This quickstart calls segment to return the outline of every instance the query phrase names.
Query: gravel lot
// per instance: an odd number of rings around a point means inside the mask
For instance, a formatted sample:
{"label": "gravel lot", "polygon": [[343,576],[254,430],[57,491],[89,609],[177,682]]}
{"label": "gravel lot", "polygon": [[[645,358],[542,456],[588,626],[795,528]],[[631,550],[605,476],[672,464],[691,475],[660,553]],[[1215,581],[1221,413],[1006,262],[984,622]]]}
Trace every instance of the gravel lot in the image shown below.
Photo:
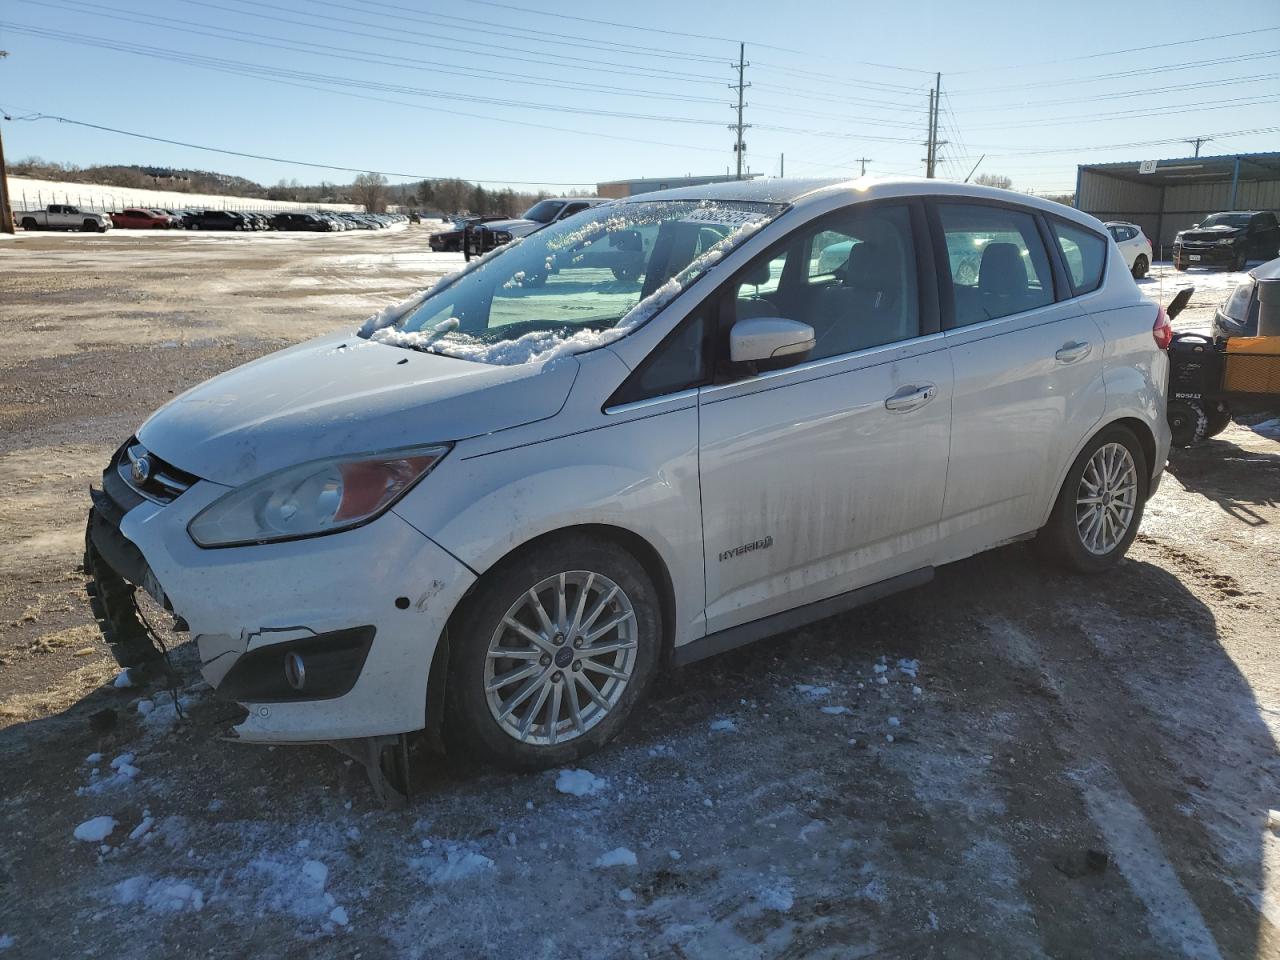
{"label": "gravel lot", "polygon": [[[1267,811],[1280,808],[1280,667],[1274,654],[1280,619],[1280,444],[1241,425],[1191,451],[1177,451],[1128,560],[1106,579],[1076,579],[1042,568],[1021,545],[944,568],[929,586],[663,678],[630,732],[580,773],[511,776],[454,767],[421,745],[415,750],[416,800],[407,811],[383,811],[357,768],[327,748],[260,749],[219,740],[235,710],[207,696],[183,647],[185,722],[165,691],[112,688],[115,670],[88,617],[78,565],[87,492],[113,449],[151,410],[188,385],[278,347],[348,324],[458,265],[460,256],[428,254],[425,227],[337,235],[81,234],[24,236],[0,244],[0,482],[0,917],[0,955],[14,956],[548,957],[1280,957],[1280,813],[1273,833]],[[1232,278],[1164,270],[1142,286],[1166,303],[1183,281],[1201,287],[1179,328],[1204,326]],[[92,717],[111,707],[114,725]]]}

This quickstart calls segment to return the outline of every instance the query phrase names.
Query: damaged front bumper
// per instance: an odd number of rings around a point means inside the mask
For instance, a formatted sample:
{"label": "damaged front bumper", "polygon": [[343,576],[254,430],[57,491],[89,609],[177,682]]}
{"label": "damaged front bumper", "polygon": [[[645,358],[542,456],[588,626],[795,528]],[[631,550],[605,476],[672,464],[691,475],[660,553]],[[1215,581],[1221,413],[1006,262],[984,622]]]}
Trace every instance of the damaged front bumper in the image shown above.
{"label": "damaged front bumper", "polygon": [[469,569],[391,511],[352,531],[288,542],[216,549],[198,548],[186,531],[194,516],[229,489],[198,478],[168,504],[148,499],[115,476],[114,460],[90,515],[86,569],[95,577],[99,593],[110,590],[113,577],[143,588],[189,630],[198,647],[203,675],[219,696],[241,702],[250,713],[235,730],[241,739],[258,742],[318,742],[400,734],[425,727],[428,679],[435,650],[450,614],[475,578]]}

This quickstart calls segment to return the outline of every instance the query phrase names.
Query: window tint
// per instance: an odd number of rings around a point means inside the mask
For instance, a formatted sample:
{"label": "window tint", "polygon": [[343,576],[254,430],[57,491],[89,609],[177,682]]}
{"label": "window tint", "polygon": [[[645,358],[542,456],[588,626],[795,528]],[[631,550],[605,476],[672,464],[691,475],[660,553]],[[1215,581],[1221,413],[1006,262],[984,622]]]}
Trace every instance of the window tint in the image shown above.
{"label": "window tint", "polygon": [[[904,206],[880,207],[842,212],[798,232],[784,250],[765,254],[739,272],[733,293],[734,319],[768,316],[782,317],[810,324],[815,332],[815,346],[810,355],[814,360],[916,337],[920,330],[915,254],[909,210]],[[800,258],[796,269],[787,270],[790,258]]]}
{"label": "window tint", "polygon": [[962,326],[998,318],[1048,305],[1054,301],[1052,277],[1047,254],[1032,216],[1015,210],[994,206],[940,203],[937,208],[944,235],[954,297],[955,325]]}
{"label": "window tint", "polygon": [[1101,283],[1107,248],[1104,240],[1093,232],[1055,219],[1050,221],[1070,277],[1074,293],[1078,295],[1096,290]]}

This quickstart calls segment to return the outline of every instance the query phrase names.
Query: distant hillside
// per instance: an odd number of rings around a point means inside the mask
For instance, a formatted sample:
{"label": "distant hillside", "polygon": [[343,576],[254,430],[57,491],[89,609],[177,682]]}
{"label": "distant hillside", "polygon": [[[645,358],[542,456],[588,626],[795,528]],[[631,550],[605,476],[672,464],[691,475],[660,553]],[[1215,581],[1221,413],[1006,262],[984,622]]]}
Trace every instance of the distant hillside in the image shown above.
{"label": "distant hillside", "polygon": [[75,183],[97,184],[138,189],[159,189],[172,192],[227,196],[267,198],[268,189],[246,178],[209,171],[123,165],[100,165],[85,167],[44,161],[38,158],[28,158],[10,164],[10,173],[15,176]]}

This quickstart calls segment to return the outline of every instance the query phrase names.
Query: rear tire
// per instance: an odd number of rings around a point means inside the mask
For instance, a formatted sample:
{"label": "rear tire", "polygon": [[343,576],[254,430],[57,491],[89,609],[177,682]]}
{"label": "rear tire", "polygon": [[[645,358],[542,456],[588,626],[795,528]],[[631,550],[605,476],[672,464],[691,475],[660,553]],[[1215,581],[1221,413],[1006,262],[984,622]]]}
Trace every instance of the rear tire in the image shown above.
{"label": "rear tire", "polygon": [[1114,566],[1124,556],[1138,531],[1149,487],[1149,471],[1142,448],[1134,434],[1126,427],[1115,425],[1101,431],[1087,443],[1069,470],[1048,522],[1038,533],[1036,547],[1043,557],[1060,566],[1078,573],[1100,573]]}
{"label": "rear tire", "polygon": [[1171,398],[1167,405],[1167,416],[1171,433],[1172,446],[1185,448],[1202,439],[1207,435],[1208,420],[1204,409],[1199,402]]}
{"label": "rear tire", "polygon": [[1147,256],[1140,254],[1135,260],[1132,270],[1132,274],[1135,279],[1141,279],[1147,275],[1149,268],[1149,262]]}
{"label": "rear tire", "polygon": [[[487,573],[450,622],[450,665],[445,700],[444,737],[452,757],[473,758],[516,771],[539,770],[571,763],[600,749],[618,734],[656,673],[663,633],[661,606],[657,590],[639,560],[610,541],[569,533],[544,542],[497,565]],[[529,599],[536,594],[546,622]],[[513,657],[494,655],[495,650],[511,650]],[[591,633],[618,621],[598,636]],[[587,651],[603,648],[594,658]]]}
{"label": "rear tire", "polygon": [[1221,434],[1232,422],[1232,417],[1230,409],[1226,404],[1219,401],[1208,406],[1204,413],[1206,424],[1203,436],[1207,439]]}

